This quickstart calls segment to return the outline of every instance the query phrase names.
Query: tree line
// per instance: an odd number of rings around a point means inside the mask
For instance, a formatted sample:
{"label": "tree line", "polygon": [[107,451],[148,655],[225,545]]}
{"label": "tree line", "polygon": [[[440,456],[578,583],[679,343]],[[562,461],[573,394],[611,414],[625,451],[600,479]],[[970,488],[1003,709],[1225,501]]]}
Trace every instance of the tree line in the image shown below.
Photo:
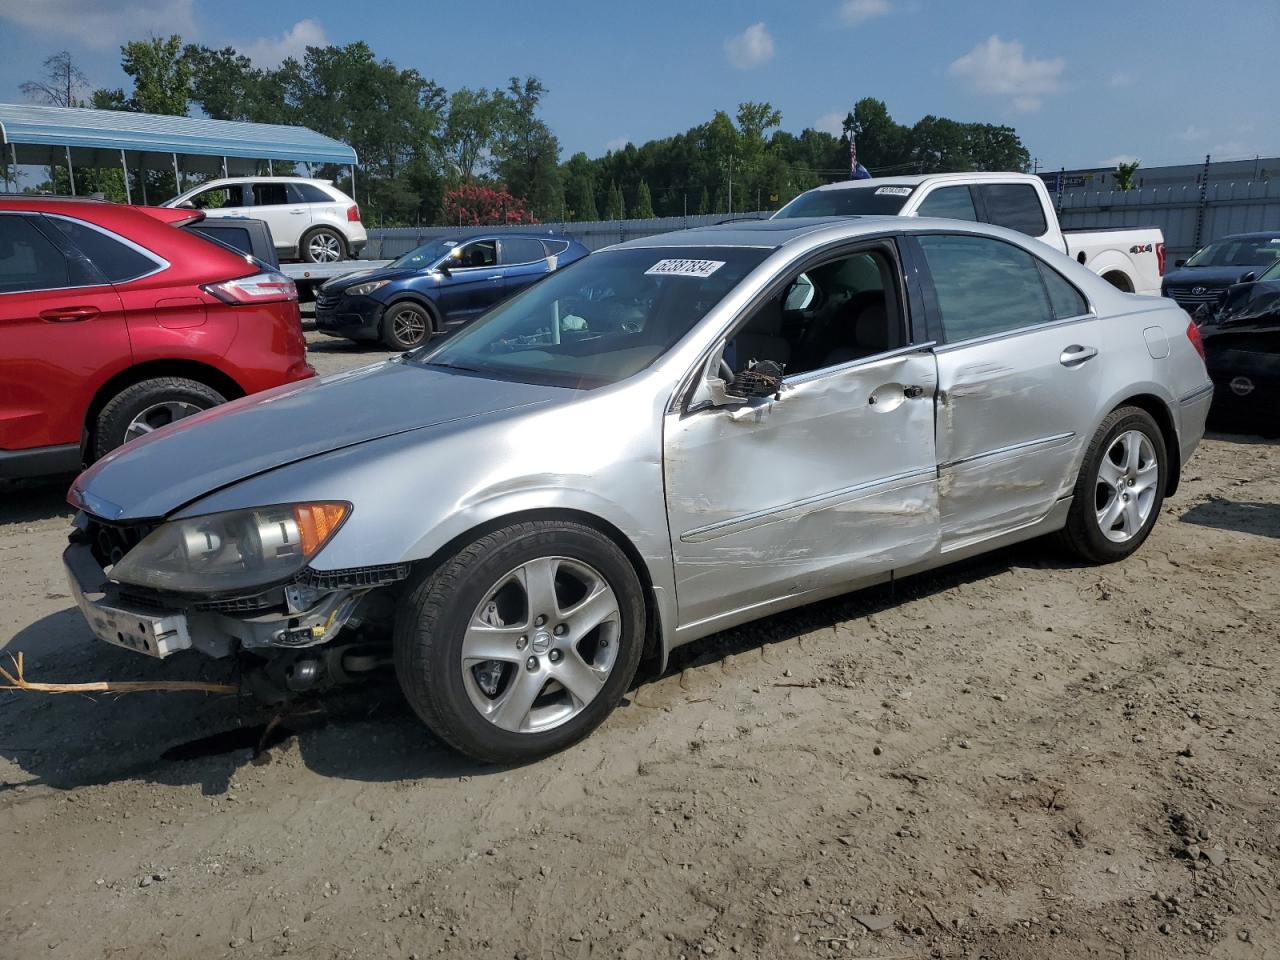
{"label": "tree line", "polygon": [[[964,170],[1026,170],[1030,157],[1014,129],[1008,126],[962,122],[930,115],[909,126],[894,122],[882,100],[864,97],[846,117],[840,135],[807,127],[797,135],[783,130],[781,113],[768,103],[743,103],[681,133],[589,157],[580,151],[562,162],[559,140],[539,114],[548,91],[537,77],[511,77],[505,87],[447,90],[417,71],[377,57],[365,42],[308,48],[301,59],[288,58],[275,68],[260,67],[231,47],[215,49],[169,37],[129,42],[121,48],[123,69],[133,89],[91,89],[66,51],[46,60],[44,76],[21,87],[32,99],[57,104],[186,116],[195,108],[208,118],[305,126],[353,146],[361,162],[357,186],[367,224],[402,225],[445,223],[480,188],[487,191],[485,208],[519,207],[523,215],[544,222],[651,217],[774,209],[806,189],[849,176],[849,135],[855,136],[858,160],[876,176]],[[99,189],[113,199],[124,199],[121,170],[76,171],[78,189]],[[154,199],[177,192],[172,173],[150,172],[147,195]],[[316,166],[315,176],[345,177],[341,168]],[[291,169],[276,163],[276,173]]]}

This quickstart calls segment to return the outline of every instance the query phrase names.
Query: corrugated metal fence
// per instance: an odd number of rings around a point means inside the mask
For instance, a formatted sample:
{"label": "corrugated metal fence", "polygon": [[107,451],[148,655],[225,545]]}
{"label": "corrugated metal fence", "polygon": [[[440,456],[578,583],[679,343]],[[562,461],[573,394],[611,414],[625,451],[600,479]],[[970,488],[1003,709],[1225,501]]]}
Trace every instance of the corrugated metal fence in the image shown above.
{"label": "corrugated metal fence", "polygon": [[475,234],[481,230],[500,235],[505,232],[541,232],[564,233],[577,239],[592,251],[627,240],[693,227],[717,224],[732,219],[760,219],[771,215],[767,212],[738,214],[731,217],[724,213],[701,216],[619,220],[486,228],[466,227],[377,228],[369,229],[369,240],[362,257],[366,259],[386,259],[398,257],[427,241]]}
{"label": "corrugated metal fence", "polygon": [[1128,191],[1066,191],[1061,198],[1060,220],[1064,229],[1085,229],[1126,226],[1158,226],[1163,231],[1170,269],[1176,259],[1184,259],[1208,242],[1228,234],[1262,230],[1280,230],[1280,180],[1209,183],[1203,193],[1198,185],[1147,188]]}

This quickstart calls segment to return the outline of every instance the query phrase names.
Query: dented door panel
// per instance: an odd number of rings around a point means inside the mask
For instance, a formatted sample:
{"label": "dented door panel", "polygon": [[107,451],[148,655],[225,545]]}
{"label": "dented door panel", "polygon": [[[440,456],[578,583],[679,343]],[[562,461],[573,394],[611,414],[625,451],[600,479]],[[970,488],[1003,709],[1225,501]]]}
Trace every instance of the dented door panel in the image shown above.
{"label": "dented door panel", "polygon": [[934,356],[926,352],[867,361],[789,379],[780,400],[759,400],[749,409],[710,409],[666,418],[664,467],[681,627],[785,598],[816,592],[922,559],[938,549],[938,519],[933,398],[937,380]]}
{"label": "dented door panel", "polygon": [[1072,358],[1097,347],[1100,331],[1096,320],[1089,319],[1028,330],[1000,338],[938,348],[937,436],[942,547],[944,552],[1032,523],[1046,515],[1058,499],[1070,494],[1082,445],[1088,442],[1096,419],[1101,366],[1097,355],[1079,363]]}

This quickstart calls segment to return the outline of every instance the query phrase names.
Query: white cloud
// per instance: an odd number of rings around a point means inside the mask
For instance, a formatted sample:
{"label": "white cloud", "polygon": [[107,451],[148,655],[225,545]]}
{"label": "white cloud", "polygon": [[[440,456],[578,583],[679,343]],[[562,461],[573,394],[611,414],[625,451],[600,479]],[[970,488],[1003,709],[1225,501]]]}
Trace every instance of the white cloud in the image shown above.
{"label": "white cloud", "polygon": [[888,0],[844,0],[840,8],[840,19],[846,26],[856,26],[868,20],[889,14],[893,8]]}
{"label": "white cloud", "polygon": [[1127,72],[1120,71],[1111,75],[1108,81],[1108,86],[1112,88],[1118,88],[1132,85],[1134,81],[1133,75]]}
{"label": "white cloud", "polygon": [[69,46],[68,40],[76,41],[87,47],[100,50],[117,47],[123,42],[147,35],[166,36],[175,33],[192,40],[196,32],[192,0],[39,0],[0,0],[0,19],[34,31],[50,34],[59,43]]}
{"label": "white cloud", "polygon": [[606,151],[619,151],[625,148],[631,141],[628,137],[623,136],[612,139],[605,144]]}
{"label": "white cloud", "polygon": [[732,65],[738,69],[747,70],[760,66],[772,59],[775,52],[774,41],[762,21],[748,27],[741,33],[726,39],[724,45],[727,57]]}
{"label": "white cloud", "polygon": [[848,112],[833,111],[822,115],[814,122],[814,129],[834,135],[839,137],[843,132],[843,124]]}
{"label": "white cloud", "polygon": [[279,36],[274,38],[264,37],[239,46],[239,51],[260,67],[276,67],[287,58],[292,57],[301,61],[308,46],[326,46],[328,42],[324,29],[318,21],[308,18],[299,21]]}
{"label": "white cloud", "polygon": [[1203,140],[1209,135],[1209,131],[1193,124],[1187,126],[1185,130],[1179,135],[1179,139],[1190,141]]}
{"label": "white cloud", "polygon": [[1104,166],[1116,167],[1122,163],[1129,163],[1138,162],[1140,158],[1135,155],[1125,154],[1117,154],[1103,161]]}
{"label": "white cloud", "polygon": [[974,92],[987,95],[1011,97],[1015,109],[1026,112],[1039,110],[1044,96],[1058,92],[1061,88],[1060,79],[1066,63],[1064,58],[1026,59],[1022,42],[1016,40],[1005,42],[997,34],[992,36],[949,65],[949,74],[966,82]]}

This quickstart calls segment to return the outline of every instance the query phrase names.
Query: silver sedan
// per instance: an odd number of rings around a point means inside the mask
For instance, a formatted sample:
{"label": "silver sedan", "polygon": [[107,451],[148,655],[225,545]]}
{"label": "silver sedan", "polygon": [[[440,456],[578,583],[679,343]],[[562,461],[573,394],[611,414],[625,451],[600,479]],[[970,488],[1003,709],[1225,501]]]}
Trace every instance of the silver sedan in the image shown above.
{"label": "silver sedan", "polygon": [[258,394],[182,421],[117,450],[79,477],[69,496],[80,511],[65,558],[77,599],[98,638],[156,657],[191,648],[216,657],[255,653],[272,685],[297,692],[337,682],[391,654],[402,689],[420,718],[447,744],[481,759],[518,762],[559,749],[586,735],[616,706],[646,656],[661,670],[672,648],[755,618],[1048,533],[1086,562],[1117,562],[1142,545],[1201,437],[1212,391],[1195,326],[1171,301],[1127,295],[1038,241],[998,228],[955,221],[866,217],[739,224],[668,234],[611,247],[540,281],[443,344],[345,374]]}

